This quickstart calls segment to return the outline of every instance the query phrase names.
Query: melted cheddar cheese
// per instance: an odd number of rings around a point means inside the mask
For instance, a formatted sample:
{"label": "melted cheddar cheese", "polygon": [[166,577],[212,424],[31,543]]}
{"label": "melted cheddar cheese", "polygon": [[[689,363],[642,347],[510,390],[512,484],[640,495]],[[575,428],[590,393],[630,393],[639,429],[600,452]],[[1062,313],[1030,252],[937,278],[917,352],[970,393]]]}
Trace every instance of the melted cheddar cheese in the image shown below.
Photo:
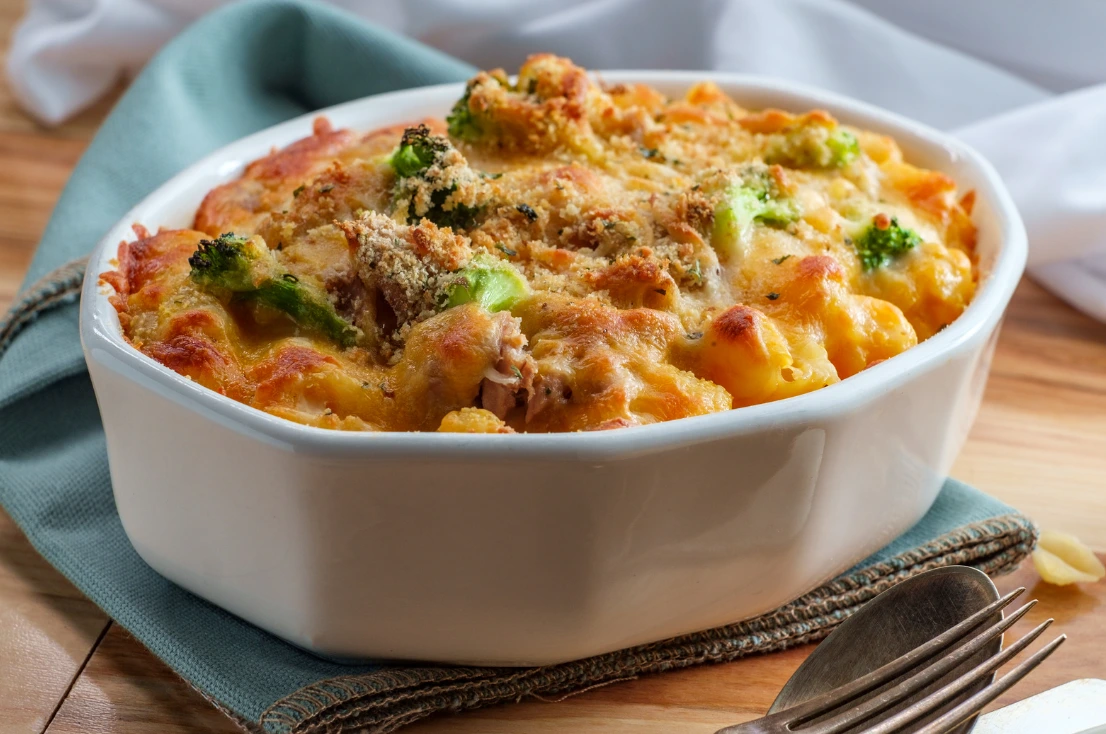
{"label": "melted cheddar cheese", "polygon": [[[301,424],[351,430],[490,432],[591,430],[646,424],[762,403],[821,389],[908,349],[959,317],[974,293],[972,202],[947,176],[908,164],[892,138],[841,125],[825,111],[746,110],[711,83],[696,84],[682,99],[669,99],[645,85],[601,85],[566,59],[541,54],[527,61],[513,84],[501,70],[475,76],[449,117],[361,133],[317,121],[312,135],[248,165],[240,177],[209,192],[188,230],[136,231],[138,241],[120,244],[117,269],[105,275],[126,336],[137,350],[211,390]],[[268,275],[248,275],[247,289],[267,278],[285,290],[268,298],[246,297],[197,277],[215,237],[248,250]],[[350,340],[308,325],[305,307],[280,300],[298,288],[340,320]]]}

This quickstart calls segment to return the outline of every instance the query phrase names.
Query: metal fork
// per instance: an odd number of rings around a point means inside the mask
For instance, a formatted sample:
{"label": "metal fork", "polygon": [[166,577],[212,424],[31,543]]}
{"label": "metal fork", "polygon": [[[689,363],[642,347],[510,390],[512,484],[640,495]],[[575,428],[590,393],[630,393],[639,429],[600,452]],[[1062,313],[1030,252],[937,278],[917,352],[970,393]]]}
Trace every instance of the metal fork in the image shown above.
{"label": "metal fork", "polygon": [[[1012,626],[1036,604],[1036,600],[1031,601],[993,625],[969,637],[983,623],[1026,590],[1020,587],[924,644],[858,679],[801,704],[756,720],[720,729],[716,734],[836,734],[858,726],[926,688],[979,652],[989,641]],[[992,675],[994,671],[1023,650],[1054,621],[1049,618],[1009,647],[895,714],[862,730],[867,734],[894,734],[916,725],[919,720],[936,712],[961,693]],[[1061,635],[1015,667],[1008,673],[922,727],[909,729],[915,734],[941,734],[976,715],[988,704],[1028,674],[1065,641],[1067,635]],[[867,698],[864,695],[917,668],[915,672],[900,682]]]}

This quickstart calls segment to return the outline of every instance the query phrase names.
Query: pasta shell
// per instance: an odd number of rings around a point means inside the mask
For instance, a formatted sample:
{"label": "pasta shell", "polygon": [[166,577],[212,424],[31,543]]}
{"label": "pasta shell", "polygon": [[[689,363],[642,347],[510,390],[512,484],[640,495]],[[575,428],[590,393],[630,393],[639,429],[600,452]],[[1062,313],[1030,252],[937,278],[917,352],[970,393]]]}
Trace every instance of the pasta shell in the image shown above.
{"label": "pasta shell", "polygon": [[1037,548],[1032,555],[1034,565],[1042,579],[1048,583],[1059,585],[1068,585],[1074,583],[1091,583],[1106,578],[1106,568],[1090,549],[1072,535],[1054,531],[1041,532]]}

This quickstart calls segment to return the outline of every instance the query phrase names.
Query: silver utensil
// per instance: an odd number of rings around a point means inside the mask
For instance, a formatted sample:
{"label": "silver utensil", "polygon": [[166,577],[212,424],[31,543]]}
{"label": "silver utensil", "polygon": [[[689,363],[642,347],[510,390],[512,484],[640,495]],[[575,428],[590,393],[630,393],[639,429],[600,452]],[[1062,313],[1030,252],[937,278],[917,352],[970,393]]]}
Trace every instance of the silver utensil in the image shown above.
{"label": "silver utensil", "polygon": [[[769,711],[773,713],[809,700],[871,672],[920,646],[999,599],[1000,593],[987,575],[971,567],[954,566],[932,570],[911,578],[883,592],[863,606],[840,626],[809,655],[780,692]],[[939,687],[999,652],[1002,646],[1001,637],[995,637],[975,655],[933,685]],[[983,679],[950,704],[954,705],[990,683],[992,679]],[[954,734],[967,734],[974,726],[973,720],[953,729]],[[909,705],[926,694],[924,689],[899,705]],[[1002,611],[996,611],[986,623],[995,624],[1002,620]]]}
{"label": "silver utensil", "polygon": [[[904,618],[924,618],[936,609],[947,613],[966,601],[965,589],[981,586],[974,570],[952,567],[920,575],[878,596],[838,629],[810,657],[819,657],[804,674],[805,663],[784,689],[777,705],[791,687],[791,699],[803,679],[821,667],[837,667],[835,678],[849,681],[786,708],[776,708],[762,719],[721,729],[717,734],[774,734],[797,731],[806,734],[836,734],[842,732],[943,734],[952,730],[967,731],[976,713],[1036,667],[1067,638],[1061,635],[995,682],[993,672],[1022,651],[1052,623],[1051,618],[1000,653],[1001,634],[1019,620],[1036,602],[1032,601],[1003,618],[1000,611],[1025,590],[1021,588],[979,609],[950,627],[947,623],[926,641],[873,669],[861,670],[864,662],[886,656],[886,650],[901,647],[903,638],[917,637],[919,630],[903,624],[903,609],[915,609]],[[960,594],[932,596],[934,588],[960,590]],[[893,621],[871,624],[889,615]],[[852,649],[852,654],[841,657],[839,653]],[[831,666],[833,654],[837,653],[836,666]],[[830,652],[818,655],[825,646]]]}

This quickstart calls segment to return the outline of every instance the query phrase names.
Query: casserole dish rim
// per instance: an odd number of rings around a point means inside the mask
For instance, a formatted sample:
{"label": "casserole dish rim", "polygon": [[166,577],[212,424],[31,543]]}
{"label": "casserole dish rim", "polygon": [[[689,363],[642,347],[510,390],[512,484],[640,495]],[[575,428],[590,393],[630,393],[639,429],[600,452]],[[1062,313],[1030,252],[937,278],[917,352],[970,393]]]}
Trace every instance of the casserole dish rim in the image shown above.
{"label": "casserole dish rim", "polygon": [[952,136],[878,107],[801,84],[764,76],[702,71],[634,71],[591,71],[605,81],[688,87],[703,80],[717,83],[741,105],[751,95],[787,97],[790,109],[825,107],[845,123],[907,139],[914,148],[940,149],[949,160],[967,164],[979,179],[973,186],[977,196],[991,204],[999,231],[997,252],[990,267],[981,275],[974,298],[962,314],[946,328],[905,352],[825,388],[785,399],[710,414],[608,431],[560,433],[468,434],[425,432],[352,432],[308,426],[272,415],[203,387],[136,350],[124,340],[115,308],[108,302],[110,287],[99,282],[100,274],[111,269],[120,240],[132,240],[131,225],[138,222],[153,230],[162,223],[142,221],[142,212],[171,200],[187,183],[214,176],[224,183],[240,173],[242,166],[275,144],[284,145],[306,134],[317,116],[370,117],[372,112],[395,107],[395,122],[413,119],[418,114],[401,110],[439,99],[456,99],[463,92],[464,82],[430,86],[375,95],[314,111],[257,132],[219,148],[165,181],[112,226],[92,252],[82,288],[79,332],[87,361],[95,359],[212,420],[263,441],[295,451],[331,455],[443,458],[474,455],[505,460],[558,457],[603,461],[847,414],[875,397],[894,390],[957,353],[991,329],[1000,318],[1023,272],[1027,254],[1026,234],[1014,204],[995,170],[978,152]]}

